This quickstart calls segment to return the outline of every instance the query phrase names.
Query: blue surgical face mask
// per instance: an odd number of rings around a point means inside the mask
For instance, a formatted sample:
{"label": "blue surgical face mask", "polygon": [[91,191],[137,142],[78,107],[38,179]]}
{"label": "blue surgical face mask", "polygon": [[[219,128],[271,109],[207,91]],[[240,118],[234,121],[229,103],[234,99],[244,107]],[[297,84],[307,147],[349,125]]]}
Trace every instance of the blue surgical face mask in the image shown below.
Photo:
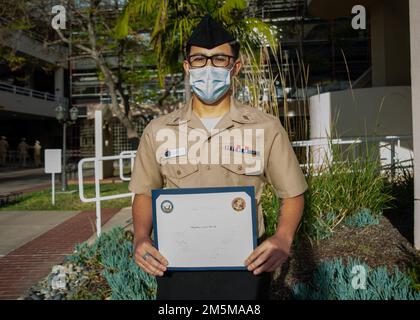
{"label": "blue surgical face mask", "polygon": [[189,70],[190,74],[190,84],[194,93],[201,99],[204,103],[211,104],[218,101],[228,90],[230,88],[231,82],[230,71],[233,69],[228,69],[220,67],[206,66],[206,67],[191,69]]}

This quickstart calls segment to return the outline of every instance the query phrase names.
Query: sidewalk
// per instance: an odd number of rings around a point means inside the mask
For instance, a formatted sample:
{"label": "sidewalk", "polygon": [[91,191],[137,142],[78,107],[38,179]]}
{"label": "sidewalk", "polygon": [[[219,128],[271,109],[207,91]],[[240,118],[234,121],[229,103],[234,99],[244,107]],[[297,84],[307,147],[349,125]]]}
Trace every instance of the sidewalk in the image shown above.
{"label": "sidewalk", "polygon": [[[53,222],[49,225],[44,225],[43,230],[48,230],[25,243],[32,235],[37,234],[37,230],[29,231],[29,228],[25,229],[28,233],[15,240],[14,244],[20,246],[0,258],[0,299],[16,299],[21,296],[24,292],[49,273],[53,265],[61,263],[65,256],[72,253],[76,244],[86,241],[94,234],[95,218],[95,211],[87,211],[76,213],[66,213],[71,217],[54,226]],[[14,232],[19,233],[19,231],[13,229],[15,224],[23,217],[18,215],[15,211],[14,216],[10,215],[2,221],[2,228],[8,228],[8,224],[11,229],[8,234],[0,233],[0,242],[4,241]],[[121,209],[102,209],[102,224],[105,225]],[[114,219],[114,223],[121,221],[125,223],[127,211],[123,211],[122,218]],[[13,246],[13,241],[10,241],[9,248]],[[4,252],[8,250],[5,245]],[[31,218],[35,219],[36,214]]]}
{"label": "sidewalk", "polygon": [[2,167],[2,169],[0,172],[0,181],[3,179],[7,179],[23,177],[45,175],[44,170],[44,168],[24,168],[14,167],[6,168]]}
{"label": "sidewalk", "polygon": [[43,168],[20,169],[16,169],[10,170],[0,172],[0,193],[17,192],[26,192],[33,191],[49,187],[51,184],[51,179],[50,175],[45,174]]}
{"label": "sidewalk", "polygon": [[2,257],[53,228],[79,213],[79,211],[9,211],[2,211],[0,214],[0,257]]}

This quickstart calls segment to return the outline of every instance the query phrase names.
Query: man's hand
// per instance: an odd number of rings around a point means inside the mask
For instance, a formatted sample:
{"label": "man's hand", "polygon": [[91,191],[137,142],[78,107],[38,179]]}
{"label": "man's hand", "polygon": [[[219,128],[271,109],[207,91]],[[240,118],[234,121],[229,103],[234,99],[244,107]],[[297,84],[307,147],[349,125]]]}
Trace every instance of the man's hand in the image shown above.
{"label": "man's hand", "polygon": [[143,270],[151,275],[158,276],[163,276],[163,272],[165,272],[168,262],[159,252],[153,245],[152,240],[148,237],[142,237],[144,238],[137,239],[134,244],[135,248],[135,261]]}
{"label": "man's hand", "polygon": [[253,251],[250,256],[246,259],[245,264],[250,272],[252,270],[255,276],[263,272],[271,272],[283,264],[289,256],[290,250],[295,232],[302,216],[304,205],[304,194],[299,195],[294,197],[282,199],[281,211],[277,225],[277,230],[275,234],[266,240]]}
{"label": "man's hand", "polygon": [[288,238],[277,235],[273,235],[258,246],[245,261],[245,265],[249,271],[253,271],[254,275],[257,275],[263,272],[271,272],[273,271],[284,263],[288,257],[290,252],[290,248],[293,240]]}

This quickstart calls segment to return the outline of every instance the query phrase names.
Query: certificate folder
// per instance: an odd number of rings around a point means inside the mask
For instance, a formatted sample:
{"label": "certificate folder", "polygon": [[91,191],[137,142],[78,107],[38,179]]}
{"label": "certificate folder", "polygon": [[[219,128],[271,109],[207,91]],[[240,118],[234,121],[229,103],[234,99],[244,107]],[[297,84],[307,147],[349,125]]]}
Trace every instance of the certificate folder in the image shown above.
{"label": "certificate folder", "polygon": [[254,187],[247,186],[239,187],[193,188],[169,189],[160,189],[152,190],[153,221],[154,244],[169,263],[167,270],[246,270],[244,262],[257,245],[257,225]]}

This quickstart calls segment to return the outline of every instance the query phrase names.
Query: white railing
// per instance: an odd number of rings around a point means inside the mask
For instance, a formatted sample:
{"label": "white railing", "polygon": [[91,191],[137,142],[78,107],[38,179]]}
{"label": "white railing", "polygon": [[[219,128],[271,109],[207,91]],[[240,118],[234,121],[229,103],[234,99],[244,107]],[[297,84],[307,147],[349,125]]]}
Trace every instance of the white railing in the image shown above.
{"label": "white railing", "polygon": [[67,99],[65,98],[56,96],[47,92],[43,92],[13,85],[7,83],[1,82],[0,83],[0,91],[2,91],[20,95],[31,97],[44,100],[51,101],[65,102]]}
{"label": "white railing", "polygon": [[[130,181],[131,179],[131,177],[125,177],[124,174],[124,160],[125,158],[120,157],[119,160],[119,176],[122,181]],[[120,156],[131,156],[129,157],[130,161],[130,166],[131,170],[133,169],[135,156],[136,155],[136,151],[122,151],[120,154]]]}
{"label": "white railing", "polygon": [[[98,238],[101,232],[101,201],[105,201],[129,197],[133,198],[133,193],[126,193],[103,196],[101,196],[100,189],[100,178],[99,180],[100,172],[99,173],[100,168],[99,163],[103,161],[115,160],[119,160],[118,164],[122,166],[119,168],[120,176],[121,180],[128,181],[129,179],[123,176],[123,159],[131,159],[132,164],[135,157],[135,152],[124,151],[120,155],[112,156],[105,156],[97,158],[93,157],[89,158],[85,158],[79,161],[78,166],[78,174],[79,196],[81,201],[87,203],[92,202],[96,202],[96,231]],[[95,196],[91,198],[85,198],[84,192],[83,165],[88,162],[94,162],[94,176],[95,192]]]}
{"label": "white railing", "polygon": [[[123,181],[130,181],[131,177],[124,176],[124,160],[130,160],[130,168],[133,168],[136,151],[122,151],[119,155],[111,156],[105,156],[97,158],[94,157],[81,159],[78,164],[78,173],[79,195],[81,202],[96,202],[96,232],[98,237],[101,232],[101,201],[111,200],[129,197],[134,198],[134,194],[130,192],[126,193],[103,196],[101,196],[100,189],[100,168],[99,163],[103,161],[114,161],[118,160],[118,164],[119,178]],[[310,147],[327,146],[331,144],[338,144],[342,145],[349,144],[359,144],[369,142],[389,142],[391,155],[391,165],[388,169],[395,170],[395,164],[401,162],[398,156],[398,152],[395,151],[395,147],[400,147],[402,140],[410,140],[412,136],[388,136],[384,137],[368,137],[363,139],[359,138],[353,139],[334,139],[330,140],[326,139],[318,139],[303,141],[298,141],[292,142],[292,146],[296,148],[302,147],[307,149],[306,150],[307,159],[310,159]],[[83,173],[83,165],[88,162],[94,162],[94,174],[95,196],[87,199],[84,194]],[[312,166],[316,166],[321,164],[309,163],[300,164],[301,167],[307,167],[308,169]]]}
{"label": "white railing", "polygon": [[[411,160],[406,159],[401,161],[399,152],[396,152],[396,148],[401,149],[401,141],[408,141],[412,139],[412,135],[403,135],[399,136],[378,136],[362,138],[345,138],[333,139],[323,138],[292,142],[292,147],[297,148],[305,148],[306,159],[312,159],[310,152],[313,147],[325,147],[324,151],[329,152],[329,145],[355,145],[354,152],[354,157],[358,156],[359,145],[366,143],[375,143],[373,142],[383,143],[380,148],[389,148],[390,156],[390,163],[381,169],[390,169],[392,175],[394,175],[396,164],[406,167],[411,167],[412,165]],[[313,163],[306,161],[306,163],[299,165],[309,170],[311,167],[314,168],[322,166],[323,162]],[[407,162],[411,163],[407,165],[403,164]],[[381,158],[381,160],[386,160],[386,158]],[[319,150],[317,150],[318,154]]]}

